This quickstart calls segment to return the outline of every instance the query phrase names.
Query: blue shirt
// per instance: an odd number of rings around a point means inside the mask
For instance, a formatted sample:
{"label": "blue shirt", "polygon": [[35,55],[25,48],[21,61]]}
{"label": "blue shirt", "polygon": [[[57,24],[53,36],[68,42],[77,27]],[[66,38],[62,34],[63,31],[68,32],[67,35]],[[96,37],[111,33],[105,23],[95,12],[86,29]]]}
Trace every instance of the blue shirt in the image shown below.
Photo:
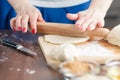
{"label": "blue shirt", "polygon": [[[66,18],[66,13],[76,13],[80,11],[82,11],[88,9],[89,6],[91,1],[78,5],[74,6],[65,8],[43,8],[37,7],[41,12],[43,17],[46,22],[50,22],[63,23],[69,23],[73,24],[76,22],[71,20],[70,20]],[[11,6],[7,1],[8,0],[0,0],[0,6],[1,4],[0,9],[0,30],[6,29],[10,29],[10,19],[16,16],[16,14],[14,10]]]}

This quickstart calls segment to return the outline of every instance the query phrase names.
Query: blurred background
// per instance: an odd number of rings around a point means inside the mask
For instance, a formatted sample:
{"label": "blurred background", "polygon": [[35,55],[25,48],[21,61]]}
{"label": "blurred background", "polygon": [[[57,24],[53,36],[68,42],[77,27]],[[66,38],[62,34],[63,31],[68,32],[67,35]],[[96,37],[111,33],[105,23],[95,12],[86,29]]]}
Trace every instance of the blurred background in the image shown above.
{"label": "blurred background", "polygon": [[120,24],[120,0],[113,0],[113,2],[105,18],[106,24],[105,22],[105,27],[113,27],[119,24]]}

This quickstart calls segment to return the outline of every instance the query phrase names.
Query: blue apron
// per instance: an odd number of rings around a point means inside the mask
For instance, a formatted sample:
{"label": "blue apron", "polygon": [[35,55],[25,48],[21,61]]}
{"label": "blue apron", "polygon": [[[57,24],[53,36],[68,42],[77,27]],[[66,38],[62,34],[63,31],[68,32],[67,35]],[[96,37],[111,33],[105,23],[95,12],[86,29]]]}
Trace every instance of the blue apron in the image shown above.
{"label": "blue apron", "polygon": [[[84,3],[79,5],[65,8],[43,8],[37,7],[41,12],[43,17],[46,22],[50,22],[63,23],[69,23],[73,24],[76,22],[74,21],[68,20],[66,17],[66,13],[76,13],[80,11],[86,10],[88,8],[91,1]],[[11,6],[7,1],[8,0],[0,0],[0,30],[6,29],[10,29],[10,19],[16,16],[16,14],[14,10]]]}

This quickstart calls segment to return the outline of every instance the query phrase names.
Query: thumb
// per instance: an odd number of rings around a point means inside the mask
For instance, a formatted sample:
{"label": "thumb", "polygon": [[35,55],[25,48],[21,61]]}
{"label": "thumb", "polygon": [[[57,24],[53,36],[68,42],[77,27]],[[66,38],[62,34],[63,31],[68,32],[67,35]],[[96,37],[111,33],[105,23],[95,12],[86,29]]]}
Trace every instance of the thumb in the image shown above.
{"label": "thumb", "polygon": [[71,20],[77,20],[78,18],[78,14],[75,14],[67,13],[66,17]]}

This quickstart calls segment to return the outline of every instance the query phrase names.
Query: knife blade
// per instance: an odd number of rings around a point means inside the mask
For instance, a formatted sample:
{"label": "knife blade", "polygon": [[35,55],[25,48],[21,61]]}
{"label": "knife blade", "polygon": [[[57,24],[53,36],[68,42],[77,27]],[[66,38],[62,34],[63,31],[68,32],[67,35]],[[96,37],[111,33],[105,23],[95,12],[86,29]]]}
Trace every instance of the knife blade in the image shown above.
{"label": "knife blade", "polygon": [[17,43],[7,39],[3,39],[2,38],[1,43],[7,46],[9,46],[14,48],[18,50],[28,54],[29,55],[33,56],[37,56],[37,53],[33,51],[32,50],[25,47],[20,44],[17,44]]}

